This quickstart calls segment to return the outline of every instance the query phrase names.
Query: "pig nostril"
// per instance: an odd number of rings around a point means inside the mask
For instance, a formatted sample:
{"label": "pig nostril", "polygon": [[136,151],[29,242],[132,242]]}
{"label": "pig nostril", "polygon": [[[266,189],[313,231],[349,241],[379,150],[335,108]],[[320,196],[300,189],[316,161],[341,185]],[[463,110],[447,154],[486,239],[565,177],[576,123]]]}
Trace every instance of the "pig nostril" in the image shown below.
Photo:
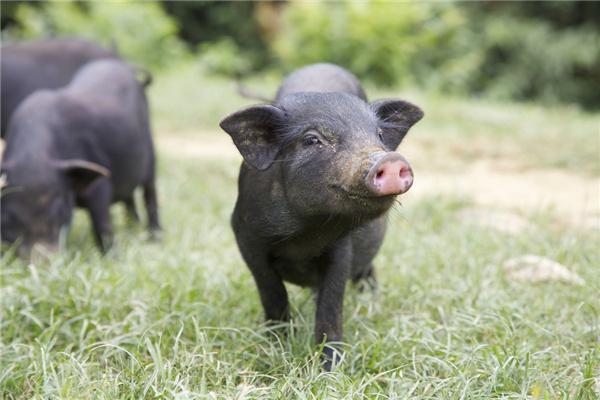
{"label": "pig nostril", "polygon": [[381,178],[383,176],[384,172],[385,171],[381,170],[376,174],[376,178]]}
{"label": "pig nostril", "polygon": [[405,178],[403,177],[407,177],[411,176],[411,174],[410,169],[406,167],[401,167],[399,171],[399,176]]}

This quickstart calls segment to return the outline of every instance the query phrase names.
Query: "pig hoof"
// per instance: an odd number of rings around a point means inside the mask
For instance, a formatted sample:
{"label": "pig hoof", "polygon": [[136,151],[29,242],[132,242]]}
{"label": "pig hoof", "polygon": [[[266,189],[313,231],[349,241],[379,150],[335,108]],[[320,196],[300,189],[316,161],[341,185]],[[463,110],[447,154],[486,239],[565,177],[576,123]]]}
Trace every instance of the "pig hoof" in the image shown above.
{"label": "pig hoof", "polygon": [[105,255],[109,253],[114,246],[114,243],[112,235],[102,235],[100,240],[99,241],[99,246],[101,253]]}
{"label": "pig hoof", "polygon": [[266,321],[266,324],[269,329],[275,331],[286,331],[290,329],[291,329],[291,325],[289,319],[285,320],[273,320],[271,319]]}
{"label": "pig hoof", "polygon": [[282,340],[286,340],[291,334],[293,337],[293,326],[289,322],[283,321],[276,321],[270,320],[266,322],[266,329],[265,333],[267,336],[279,341]]}
{"label": "pig hoof", "polygon": [[367,277],[369,278],[364,278],[353,282],[354,285],[359,293],[363,293],[370,292],[372,293],[377,292],[378,286],[377,280],[373,277]]}
{"label": "pig hoof", "polygon": [[367,291],[376,292],[378,288],[378,284],[373,267],[365,273],[359,275],[353,278],[352,282],[359,292],[359,293],[363,293]]}
{"label": "pig hoof", "polygon": [[151,229],[148,234],[148,235],[147,239],[152,242],[162,242],[163,238],[163,233],[161,229]]}
{"label": "pig hoof", "polygon": [[341,364],[342,358],[342,351],[336,348],[331,345],[325,344],[322,350],[321,355],[321,360],[323,369],[327,372],[329,372],[336,368]]}

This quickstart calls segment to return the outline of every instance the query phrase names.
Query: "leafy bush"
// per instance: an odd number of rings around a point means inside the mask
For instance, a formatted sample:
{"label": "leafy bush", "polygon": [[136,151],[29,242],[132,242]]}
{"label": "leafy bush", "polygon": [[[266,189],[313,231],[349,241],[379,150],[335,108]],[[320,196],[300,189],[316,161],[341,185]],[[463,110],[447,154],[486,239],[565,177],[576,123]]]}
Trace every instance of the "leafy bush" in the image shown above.
{"label": "leafy bush", "polygon": [[224,38],[214,42],[208,42],[202,43],[199,47],[200,63],[210,72],[227,76],[240,76],[246,74],[251,68],[251,61],[246,57],[240,57],[240,49],[236,43],[230,38]]}
{"label": "leafy bush", "polygon": [[549,103],[576,103],[591,108],[600,108],[600,2],[558,2],[536,3],[520,2],[412,3],[368,1],[362,2],[292,2],[284,3],[188,2],[71,2],[7,3],[2,9],[3,39],[66,35],[86,37],[108,45],[114,40],[122,54],[139,63],[155,67],[164,65],[186,53],[182,40],[198,51],[205,70],[229,76],[244,75],[257,70],[274,67],[287,71],[309,63],[327,61],[346,66],[362,79],[383,87],[414,85],[443,92],[521,100],[539,100]]}
{"label": "leafy bush", "polygon": [[[263,39],[264,33],[261,28],[256,15],[262,3],[247,1],[183,1],[161,0],[161,4],[168,14],[176,20],[180,29],[179,34],[181,38],[194,47],[199,44],[200,56],[205,51],[209,52],[210,63],[219,59],[230,58],[236,65],[231,72],[245,72],[249,69],[255,70],[265,67],[271,62],[269,48]],[[218,69],[220,73],[226,73],[227,67],[222,64]],[[235,60],[224,55],[228,52],[234,52]]]}
{"label": "leafy bush", "polygon": [[120,54],[135,62],[150,66],[159,67],[168,64],[170,60],[181,57],[184,52],[184,47],[177,37],[177,26],[174,20],[167,16],[158,3],[142,2],[91,2],[87,3],[69,2],[51,2],[40,5],[21,4],[16,11],[15,18],[18,24],[9,34],[21,38],[29,38],[63,36],[76,36],[90,39],[106,45],[115,44]]}
{"label": "leafy bush", "polygon": [[346,66],[361,77],[382,85],[390,85],[404,83],[421,65],[422,61],[434,57],[434,51],[445,47],[446,43],[456,35],[461,18],[454,8],[435,4],[422,5],[413,3],[379,3],[350,2],[346,3],[292,3],[286,11],[284,28],[281,37],[274,44],[274,50],[286,67],[295,67],[305,64],[320,61],[328,61]]}
{"label": "leafy bush", "polygon": [[[519,5],[437,3],[383,3],[373,2],[310,3],[291,2],[284,14],[284,25],[280,38],[273,43],[272,47],[284,66],[289,69],[319,61],[333,62],[347,67],[364,80],[387,86],[414,84],[425,88],[465,94],[482,94],[497,98],[523,100],[538,99],[549,103],[575,102],[588,107],[600,107],[600,31],[596,25],[588,23],[576,6],[568,4],[548,7],[549,18],[518,13]],[[564,9],[568,24],[560,24],[555,20],[560,6]]]}
{"label": "leafy bush", "polygon": [[536,20],[528,20],[506,16],[487,17],[478,24],[481,34],[475,41],[473,51],[480,53],[479,63],[467,81],[466,90],[473,93],[485,93],[497,98],[522,100],[538,99],[553,103],[562,102],[578,102],[585,106],[596,107],[600,106],[600,74],[600,34],[588,27],[584,27],[556,30],[547,22]]}

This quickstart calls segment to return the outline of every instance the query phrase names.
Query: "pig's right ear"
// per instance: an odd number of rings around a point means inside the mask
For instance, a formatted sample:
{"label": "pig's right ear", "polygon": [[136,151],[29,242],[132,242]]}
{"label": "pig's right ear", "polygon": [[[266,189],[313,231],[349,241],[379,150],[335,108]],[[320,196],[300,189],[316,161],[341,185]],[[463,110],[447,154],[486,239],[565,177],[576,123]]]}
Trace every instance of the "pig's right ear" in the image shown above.
{"label": "pig's right ear", "polygon": [[272,105],[260,105],[247,108],[232,114],[223,119],[220,123],[220,127],[231,136],[231,138],[246,162],[251,166],[260,170],[265,170],[273,163],[280,149],[277,142],[276,133],[277,128],[281,125],[284,118],[284,111]]}
{"label": "pig's right ear", "polygon": [[56,166],[60,169],[64,171],[71,180],[76,191],[80,193],[85,191],[98,179],[104,177],[110,177],[110,171],[106,168],[98,164],[84,160],[74,159],[67,160],[61,160],[55,161]]}

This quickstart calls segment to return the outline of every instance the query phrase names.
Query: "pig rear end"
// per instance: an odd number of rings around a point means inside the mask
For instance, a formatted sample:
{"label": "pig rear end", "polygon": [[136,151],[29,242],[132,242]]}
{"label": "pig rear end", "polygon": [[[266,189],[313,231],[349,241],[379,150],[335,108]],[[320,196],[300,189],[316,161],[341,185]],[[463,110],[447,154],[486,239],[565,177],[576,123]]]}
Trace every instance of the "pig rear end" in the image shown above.
{"label": "pig rear end", "polygon": [[109,209],[113,202],[124,202],[130,215],[138,219],[133,194],[137,187],[143,187],[150,231],[152,235],[160,229],[155,182],[155,163],[146,97],[143,89],[128,65],[118,60],[95,61],[82,68],[66,88],[34,92],[18,108],[10,124],[1,172],[6,176],[7,185],[2,191],[2,239],[13,243],[19,240],[28,251],[38,243],[45,243],[52,247],[58,240],[58,232],[68,225],[75,205],[88,209],[91,218],[94,234],[100,248],[106,252],[112,242],[112,226]]}

